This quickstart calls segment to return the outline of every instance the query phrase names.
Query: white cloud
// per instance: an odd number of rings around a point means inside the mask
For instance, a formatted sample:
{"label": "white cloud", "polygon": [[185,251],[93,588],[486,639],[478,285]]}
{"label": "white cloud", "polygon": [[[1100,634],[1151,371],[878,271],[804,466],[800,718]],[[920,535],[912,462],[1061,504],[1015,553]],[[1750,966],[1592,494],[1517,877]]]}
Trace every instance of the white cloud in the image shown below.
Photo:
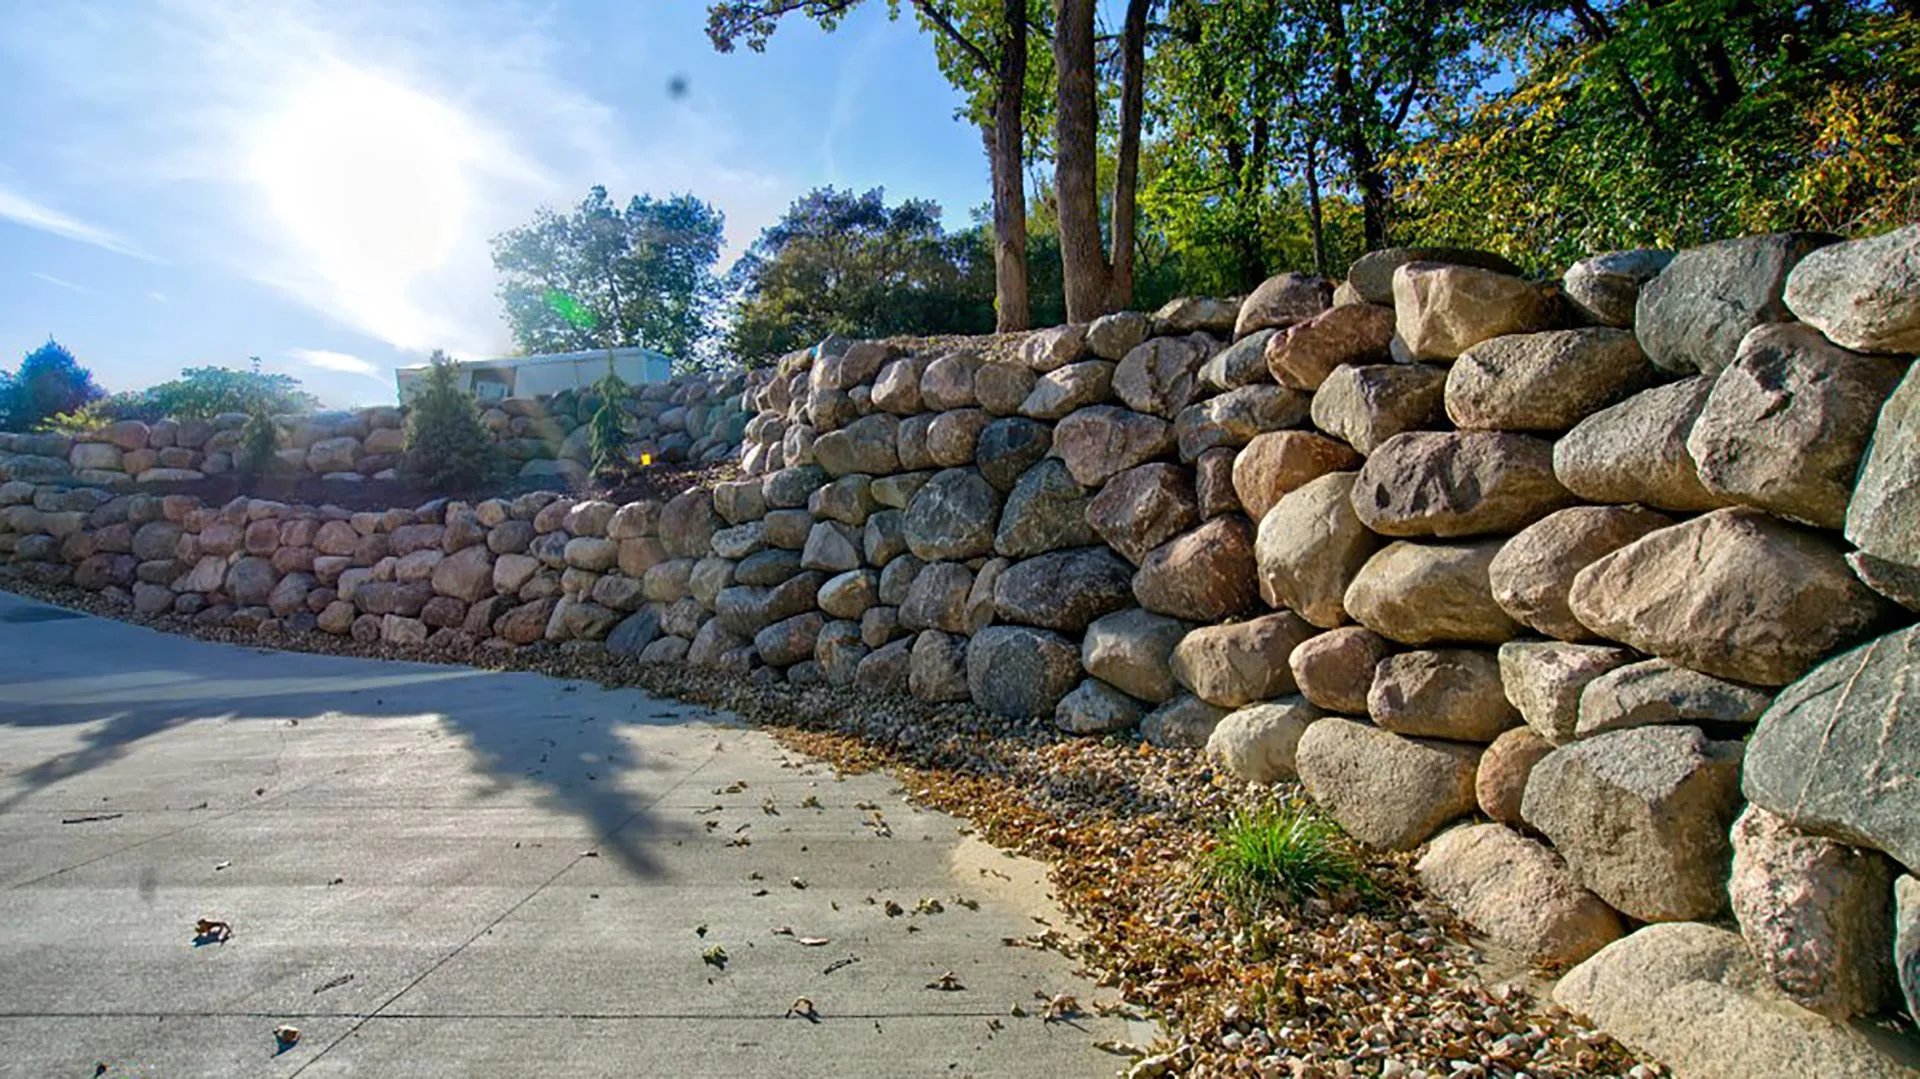
{"label": "white cloud", "polygon": [[63,279],[43,272],[33,271],[30,276],[64,289],[85,294],[91,292],[84,287]]}
{"label": "white cloud", "polygon": [[128,256],[149,261],[156,261],[150,256],[139,251],[111,232],[79,220],[7,188],[0,187],[0,217],[36,229]]}
{"label": "white cloud", "polygon": [[168,298],[165,293],[157,290],[148,292],[149,298],[153,301],[159,303],[168,303]]}
{"label": "white cloud", "polygon": [[325,369],[360,375],[381,381],[385,380],[386,374],[373,363],[353,355],[336,351],[312,349],[289,349],[286,355],[302,364]]}

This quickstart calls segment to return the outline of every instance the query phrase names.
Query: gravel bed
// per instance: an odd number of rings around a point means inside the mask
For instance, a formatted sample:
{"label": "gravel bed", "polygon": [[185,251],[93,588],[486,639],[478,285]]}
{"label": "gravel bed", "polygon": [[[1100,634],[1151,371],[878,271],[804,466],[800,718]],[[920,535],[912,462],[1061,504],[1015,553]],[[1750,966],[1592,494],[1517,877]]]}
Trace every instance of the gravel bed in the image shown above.
{"label": "gravel bed", "polygon": [[1053,948],[1073,958],[1114,997],[1080,1003],[1086,1008],[1156,1017],[1167,1035],[1130,1053],[1114,1045],[1117,1074],[1134,1077],[1167,1076],[1636,1077],[1668,1075],[1539,997],[1540,979],[1490,967],[1462,925],[1416,886],[1411,856],[1358,852],[1375,890],[1307,901],[1249,918],[1194,881],[1191,860],[1233,810],[1305,797],[1295,787],[1251,788],[1217,775],[1195,751],[1153,749],[1134,738],[1072,739],[1043,721],[1010,721],[975,709],[831,689],[759,684],[670,665],[638,665],[591,648],[396,648],[318,634],[295,637],[199,627],[175,617],[143,618],[90,592],[12,579],[0,566],[0,585],[46,602],[204,639],[300,651],[523,670],[645,690],[732,712],[789,745],[849,771],[885,768],[899,777],[914,802],[965,817],[985,840],[1048,862],[1059,901],[1075,922],[1076,936],[1047,931],[1009,945]]}

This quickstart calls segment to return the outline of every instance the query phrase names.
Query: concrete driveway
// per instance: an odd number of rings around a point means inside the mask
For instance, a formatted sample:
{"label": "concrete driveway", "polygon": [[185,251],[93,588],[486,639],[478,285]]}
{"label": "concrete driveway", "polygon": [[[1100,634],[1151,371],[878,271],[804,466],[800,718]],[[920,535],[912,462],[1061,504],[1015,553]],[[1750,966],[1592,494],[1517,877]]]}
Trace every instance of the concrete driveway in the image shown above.
{"label": "concrete driveway", "polygon": [[[1108,1076],[1125,1063],[1092,1043],[1150,1033],[1095,1016],[1043,1023],[1041,994],[1107,1000],[1056,954],[1003,945],[1049,917],[1034,868],[965,838],[954,818],[910,808],[888,775],[846,778],[710,711],[640,693],[532,676],[211,645],[0,596],[0,1076],[148,1076]],[[230,940],[195,944],[199,918],[231,922]],[[281,1023],[300,1028],[298,1044],[278,1052],[272,1032]],[[818,1020],[785,1017],[798,997],[810,998]],[[956,989],[927,988],[951,970]]]}

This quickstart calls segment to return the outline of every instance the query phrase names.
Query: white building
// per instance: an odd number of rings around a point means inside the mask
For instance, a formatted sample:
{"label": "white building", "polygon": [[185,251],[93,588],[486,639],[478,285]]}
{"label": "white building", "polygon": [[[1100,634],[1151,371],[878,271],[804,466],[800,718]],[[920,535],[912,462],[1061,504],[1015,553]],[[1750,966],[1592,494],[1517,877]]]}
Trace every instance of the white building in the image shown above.
{"label": "white building", "polygon": [[[555,354],[509,357],[458,363],[457,381],[481,402],[497,401],[509,397],[547,396],[568,389],[585,389],[606,376],[610,357],[614,370],[624,382],[635,385],[670,379],[672,360],[665,355],[639,346]],[[425,383],[429,363],[395,369],[399,403],[406,404]]]}

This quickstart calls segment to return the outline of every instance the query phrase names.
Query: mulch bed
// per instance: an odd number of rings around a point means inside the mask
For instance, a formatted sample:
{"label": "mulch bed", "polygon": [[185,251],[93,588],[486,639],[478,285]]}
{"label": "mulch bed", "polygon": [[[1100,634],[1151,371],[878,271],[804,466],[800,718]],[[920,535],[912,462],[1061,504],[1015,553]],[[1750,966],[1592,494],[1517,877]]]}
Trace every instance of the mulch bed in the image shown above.
{"label": "mulch bed", "polygon": [[1376,888],[1372,895],[1342,894],[1247,916],[1194,880],[1193,858],[1232,811],[1304,797],[1296,787],[1252,788],[1217,775],[1195,751],[1154,749],[1133,738],[1071,739],[1044,721],[1012,721],[974,709],[832,689],[758,685],[675,666],[642,666],[598,651],[537,646],[519,651],[399,649],[316,635],[294,639],[195,627],[171,616],[143,620],[91,593],[0,578],[12,590],[78,609],[211,640],[305,651],[525,670],[650,691],[733,712],[784,742],[851,772],[882,767],[898,775],[913,801],[965,817],[990,842],[1049,862],[1057,896],[1082,933],[1077,939],[1046,931],[1008,945],[1054,948],[1077,960],[1113,997],[1080,1002],[1082,1009],[1152,1014],[1169,1034],[1137,1059],[1115,1058],[1124,1076],[1254,1076],[1559,1077],[1666,1075],[1536,996],[1534,979],[1491,977],[1464,926],[1416,887],[1409,856],[1357,852]]}

